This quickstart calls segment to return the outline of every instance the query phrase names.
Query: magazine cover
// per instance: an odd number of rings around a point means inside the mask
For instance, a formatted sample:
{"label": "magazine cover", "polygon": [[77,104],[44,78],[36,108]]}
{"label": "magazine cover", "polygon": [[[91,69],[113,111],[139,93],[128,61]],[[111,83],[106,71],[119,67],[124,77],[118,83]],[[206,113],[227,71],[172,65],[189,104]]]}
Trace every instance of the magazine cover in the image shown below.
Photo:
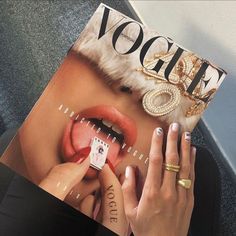
{"label": "magazine cover", "polygon": [[[169,38],[161,35],[156,31],[152,30],[103,4],[101,4],[92,17],[78,39],[69,51],[66,57],[1,158],[1,162],[37,185],[45,178],[53,167],[63,162],[82,162],[85,156],[89,155],[90,161],[90,167],[83,180],[70,190],[64,201],[80,211],[81,201],[92,193],[97,201],[93,216],[94,220],[103,212],[98,210],[102,197],[98,175],[106,163],[119,179],[123,175],[127,164],[136,167],[139,171],[139,189],[144,181],[148,164],[148,158],[153,130],[157,127],[163,127],[165,131],[172,122],[179,122],[182,131],[192,131],[204,111],[208,106],[226,75],[225,71],[174,42]],[[113,216],[111,221],[116,221],[116,209],[113,209],[113,204],[109,203]],[[68,192],[67,186],[58,181],[57,186]],[[112,200],[112,188],[110,194]]]}

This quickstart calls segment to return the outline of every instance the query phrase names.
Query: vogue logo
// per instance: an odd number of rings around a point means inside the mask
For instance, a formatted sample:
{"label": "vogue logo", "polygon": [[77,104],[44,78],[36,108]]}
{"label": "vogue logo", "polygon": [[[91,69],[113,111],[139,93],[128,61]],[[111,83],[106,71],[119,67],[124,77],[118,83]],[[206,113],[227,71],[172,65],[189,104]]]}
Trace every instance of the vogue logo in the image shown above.
{"label": "vogue logo", "polygon": [[[148,70],[154,70],[157,74],[166,62],[161,59],[157,61],[153,68],[146,68],[144,64],[146,54],[150,48],[153,44],[157,45],[160,41],[160,39],[165,40],[167,45],[166,52],[167,54],[173,46],[173,45],[177,48],[171,59],[165,69],[164,74],[165,79],[169,82],[169,77],[173,69],[176,65],[181,56],[185,50],[177,45],[171,40],[163,36],[156,36],[149,39],[142,45],[144,38],[144,32],[142,26],[138,22],[129,20],[125,22],[125,16],[122,16],[121,19],[116,22],[109,28],[107,28],[108,22],[111,17],[110,14],[111,9],[104,6],[104,10],[102,18],[101,25],[98,36],[98,40],[103,37],[106,33],[115,28],[112,38],[111,42],[113,47],[119,54],[124,55],[130,54],[134,52],[138,49],[141,51],[139,56],[141,65]],[[209,82],[213,78],[211,77],[202,79],[205,73],[208,67],[211,66],[217,73],[216,85],[219,82],[222,76],[225,72],[221,69],[214,67],[208,62],[201,59],[202,62],[200,67],[192,80],[192,81],[186,90],[186,92],[192,95],[194,90],[197,86],[201,80],[204,82],[205,88]],[[122,36],[124,30],[131,24],[135,25],[138,29],[138,33],[136,39],[132,43],[131,47],[125,52],[120,52],[117,48],[117,43],[118,39]],[[212,96],[207,96],[203,98],[195,97],[207,103]],[[141,49],[138,48],[141,47]]]}

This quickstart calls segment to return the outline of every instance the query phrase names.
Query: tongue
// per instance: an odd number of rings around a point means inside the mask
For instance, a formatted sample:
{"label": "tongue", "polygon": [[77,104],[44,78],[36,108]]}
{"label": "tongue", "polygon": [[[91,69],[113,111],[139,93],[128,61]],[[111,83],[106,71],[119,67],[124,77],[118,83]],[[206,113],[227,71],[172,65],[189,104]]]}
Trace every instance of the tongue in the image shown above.
{"label": "tongue", "polygon": [[107,134],[106,134],[101,131],[98,133],[96,133],[97,129],[94,125],[94,127],[92,130],[92,124],[87,125],[86,121],[82,123],[78,122],[74,123],[72,130],[72,136],[71,138],[73,146],[77,153],[80,149],[91,145],[91,142],[94,137],[97,137],[102,140],[109,145],[109,149],[108,152],[107,157],[111,163],[115,166],[118,160],[118,155],[120,148],[120,144],[117,142],[112,143],[112,138],[114,137],[109,137],[111,138],[107,139]]}

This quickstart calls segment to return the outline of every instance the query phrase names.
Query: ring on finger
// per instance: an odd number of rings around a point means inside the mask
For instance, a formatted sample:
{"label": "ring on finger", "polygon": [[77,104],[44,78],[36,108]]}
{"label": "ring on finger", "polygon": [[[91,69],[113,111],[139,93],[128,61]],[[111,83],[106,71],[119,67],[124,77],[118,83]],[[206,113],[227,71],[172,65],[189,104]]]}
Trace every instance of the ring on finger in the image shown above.
{"label": "ring on finger", "polygon": [[166,163],[162,164],[166,167],[177,169],[178,169],[179,171],[180,167],[179,165],[175,165]]}
{"label": "ring on finger", "polygon": [[177,183],[179,183],[177,184],[183,187],[183,188],[188,189],[191,187],[191,179],[185,179],[181,178],[183,179],[178,179]]}
{"label": "ring on finger", "polygon": [[174,172],[178,173],[180,169],[180,166],[179,165],[167,164],[169,163],[164,163],[163,165],[165,170]]}

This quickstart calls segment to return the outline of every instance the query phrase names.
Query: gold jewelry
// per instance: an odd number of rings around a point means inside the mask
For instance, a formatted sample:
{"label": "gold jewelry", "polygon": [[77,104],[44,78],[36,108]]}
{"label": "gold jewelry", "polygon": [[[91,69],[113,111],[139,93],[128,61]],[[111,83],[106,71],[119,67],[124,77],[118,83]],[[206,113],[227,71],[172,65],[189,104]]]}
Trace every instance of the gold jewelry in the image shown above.
{"label": "gold jewelry", "polygon": [[177,181],[178,185],[179,185],[186,189],[189,189],[191,186],[191,180],[189,179],[180,179]]}
{"label": "gold jewelry", "polygon": [[180,166],[179,165],[175,165],[166,163],[163,163],[164,169],[168,171],[172,171],[173,172],[178,173],[180,169]]}
{"label": "gold jewelry", "polygon": [[178,165],[169,164],[167,163],[162,164],[166,167],[173,168],[179,170],[180,168],[180,166]]}
{"label": "gold jewelry", "polygon": [[180,166],[170,164],[164,163],[163,165],[165,170],[171,171],[177,173],[179,172]]}
{"label": "gold jewelry", "polygon": [[[157,84],[157,88],[149,91],[145,94],[142,100],[144,110],[149,114],[153,116],[162,116],[167,114],[174,110],[179,104],[180,102],[180,96],[181,98],[180,90],[174,85],[162,82],[164,83]],[[169,99],[164,104],[158,105],[158,96],[162,97],[164,93]]]}
{"label": "gold jewelry", "polygon": [[[216,87],[208,91],[205,91],[205,86],[206,81],[202,80],[199,83],[191,94],[187,93],[187,89],[192,82],[201,65],[204,61],[200,59],[193,53],[188,53],[180,59],[171,72],[167,81],[165,77],[165,69],[161,68],[158,73],[152,69],[159,59],[163,60],[166,65],[172,59],[174,52],[167,53],[159,53],[155,54],[152,58],[145,60],[144,64],[145,66],[136,70],[141,71],[145,76],[145,80],[154,80],[157,85],[157,89],[150,90],[144,95],[143,100],[143,107],[145,111],[149,114],[153,116],[162,116],[167,114],[173,111],[179,105],[181,97],[182,96],[189,98],[192,102],[192,103],[187,109],[185,113],[185,117],[189,117],[200,114],[205,110],[215,93],[217,89]],[[158,105],[157,103],[158,97],[163,95],[165,94],[169,97],[168,101],[164,104]],[[203,100],[208,97],[207,101]],[[205,74],[203,78],[206,76]]]}
{"label": "gold jewelry", "polygon": [[169,167],[165,167],[164,169],[168,171],[174,172],[177,173],[179,172],[179,169],[177,169]]}

